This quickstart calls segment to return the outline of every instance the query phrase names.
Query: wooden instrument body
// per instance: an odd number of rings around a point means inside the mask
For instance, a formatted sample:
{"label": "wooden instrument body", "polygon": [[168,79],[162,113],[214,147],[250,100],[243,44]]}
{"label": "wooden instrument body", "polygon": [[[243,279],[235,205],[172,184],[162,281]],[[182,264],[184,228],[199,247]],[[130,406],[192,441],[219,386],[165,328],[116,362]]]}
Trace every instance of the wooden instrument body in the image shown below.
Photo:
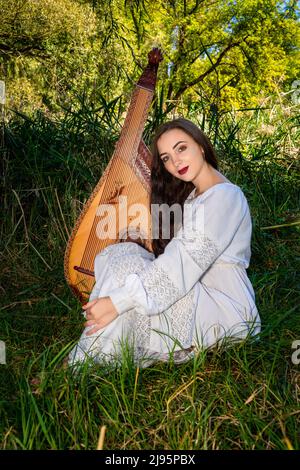
{"label": "wooden instrument body", "polygon": [[110,244],[119,242],[121,238],[126,240],[126,232],[132,237],[132,232],[137,229],[145,247],[151,252],[151,214],[150,210],[151,172],[152,157],[149,151],[141,139],[147,114],[153,95],[156,75],[158,64],[161,59],[160,53],[155,50],[156,58],[151,65],[150,54],[148,66],[138,83],[133,95],[121,134],[112,158],[90,197],[86,203],[76,223],[71,235],[66,249],[64,262],[65,276],[70,287],[81,302],[85,302],[89,296],[95,282],[94,273],[94,261],[97,254]]}

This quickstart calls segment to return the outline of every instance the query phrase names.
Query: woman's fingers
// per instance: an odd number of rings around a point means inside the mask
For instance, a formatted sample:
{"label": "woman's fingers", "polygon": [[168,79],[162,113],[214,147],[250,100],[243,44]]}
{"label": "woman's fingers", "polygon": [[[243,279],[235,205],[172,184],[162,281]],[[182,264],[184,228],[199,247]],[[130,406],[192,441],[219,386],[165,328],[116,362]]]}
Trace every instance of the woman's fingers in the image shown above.
{"label": "woman's fingers", "polygon": [[89,320],[83,324],[85,325],[83,326],[87,327],[92,325],[96,325],[96,324],[95,320]]}
{"label": "woman's fingers", "polygon": [[98,325],[94,320],[90,320],[86,322],[85,321],[84,325],[87,329],[87,327],[91,327],[88,332],[85,333],[87,337],[93,334],[102,328],[102,326]]}
{"label": "woman's fingers", "polygon": [[89,327],[94,326],[98,328],[99,329],[103,328],[103,327],[107,325],[100,324],[94,320],[92,319],[93,320],[89,320],[86,322],[84,324],[85,327]]}
{"label": "woman's fingers", "polygon": [[84,310],[88,308],[93,306],[97,301],[99,299],[95,299],[91,301],[82,306],[82,307]]}
{"label": "woman's fingers", "polygon": [[[97,303],[99,299],[95,299],[94,301],[88,303],[84,306],[83,307],[85,311],[85,315],[87,319],[96,318],[97,311],[96,306],[97,308],[96,303]],[[98,315],[99,317],[99,313],[98,311]]]}
{"label": "woman's fingers", "polygon": [[99,312],[93,312],[91,308],[85,312],[85,316],[87,320],[92,320],[92,319],[96,321],[100,320],[103,315],[104,314],[99,314]]}
{"label": "woman's fingers", "polygon": [[86,319],[88,320],[92,320],[93,319],[93,315],[89,309],[86,313]]}

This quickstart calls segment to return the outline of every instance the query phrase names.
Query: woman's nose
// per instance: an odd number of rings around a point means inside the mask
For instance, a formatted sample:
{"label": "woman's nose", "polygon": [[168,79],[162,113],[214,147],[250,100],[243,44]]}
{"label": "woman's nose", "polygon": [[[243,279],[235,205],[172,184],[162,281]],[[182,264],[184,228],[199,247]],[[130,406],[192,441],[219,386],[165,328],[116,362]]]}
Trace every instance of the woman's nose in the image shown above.
{"label": "woman's nose", "polygon": [[181,163],[180,157],[177,155],[173,155],[172,157],[172,161],[175,166],[175,167],[179,167]]}

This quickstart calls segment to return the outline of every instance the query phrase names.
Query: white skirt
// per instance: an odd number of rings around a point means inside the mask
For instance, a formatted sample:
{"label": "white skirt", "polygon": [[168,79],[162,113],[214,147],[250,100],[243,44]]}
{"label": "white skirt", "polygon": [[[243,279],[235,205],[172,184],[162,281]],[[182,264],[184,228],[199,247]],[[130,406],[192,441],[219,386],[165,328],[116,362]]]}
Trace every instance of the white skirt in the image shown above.
{"label": "white skirt", "polygon": [[[235,302],[227,293],[223,293],[204,283],[200,281],[184,297],[176,302],[168,309],[162,313],[149,316],[142,307],[132,309],[122,314],[104,328],[89,336],[85,335],[92,327],[85,328],[77,344],[70,353],[68,361],[70,366],[84,362],[89,358],[98,363],[120,363],[129,352],[138,366],[146,367],[157,361],[167,361],[172,360],[176,363],[183,363],[192,358],[198,349],[206,349],[216,345],[223,339],[228,337],[235,340],[242,340],[250,333],[258,333],[260,326],[259,317],[253,300],[246,295],[247,307],[242,309],[239,302]],[[96,282],[88,300],[108,296],[113,289],[123,286],[127,276],[133,273],[138,273],[146,269],[154,259],[154,255],[136,243],[130,242],[124,242],[111,245],[98,254],[95,260],[95,274]],[[248,280],[246,272],[238,282],[244,283]],[[250,327],[255,319],[255,328]],[[220,269],[221,263],[215,268]],[[227,272],[223,279],[228,278]],[[239,272],[234,275],[242,276]]]}

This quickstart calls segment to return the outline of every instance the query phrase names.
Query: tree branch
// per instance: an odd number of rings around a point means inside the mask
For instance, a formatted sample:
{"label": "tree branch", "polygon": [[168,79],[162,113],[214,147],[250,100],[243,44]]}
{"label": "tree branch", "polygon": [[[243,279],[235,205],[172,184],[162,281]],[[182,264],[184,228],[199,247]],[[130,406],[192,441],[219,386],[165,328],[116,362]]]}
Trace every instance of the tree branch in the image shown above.
{"label": "tree branch", "polygon": [[22,54],[23,55],[35,57],[38,56],[44,58],[50,57],[49,56],[49,54],[46,54],[45,49],[42,47],[30,45],[25,46],[21,47],[15,47],[5,44],[1,44],[0,42],[0,52],[7,55],[18,55]]}
{"label": "tree branch", "polygon": [[[210,74],[219,66],[221,62],[224,57],[231,49],[240,45],[244,39],[243,40],[234,42],[231,42],[220,54],[216,61],[212,64],[210,68],[209,68],[195,79],[182,85],[177,91],[173,99],[174,101],[178,100],[181,95],[189,88],[199,83],[204,80],[205,77]],[[169,107],[168,106],[168,111],[170,111],[175,105],[171,103]]]}

